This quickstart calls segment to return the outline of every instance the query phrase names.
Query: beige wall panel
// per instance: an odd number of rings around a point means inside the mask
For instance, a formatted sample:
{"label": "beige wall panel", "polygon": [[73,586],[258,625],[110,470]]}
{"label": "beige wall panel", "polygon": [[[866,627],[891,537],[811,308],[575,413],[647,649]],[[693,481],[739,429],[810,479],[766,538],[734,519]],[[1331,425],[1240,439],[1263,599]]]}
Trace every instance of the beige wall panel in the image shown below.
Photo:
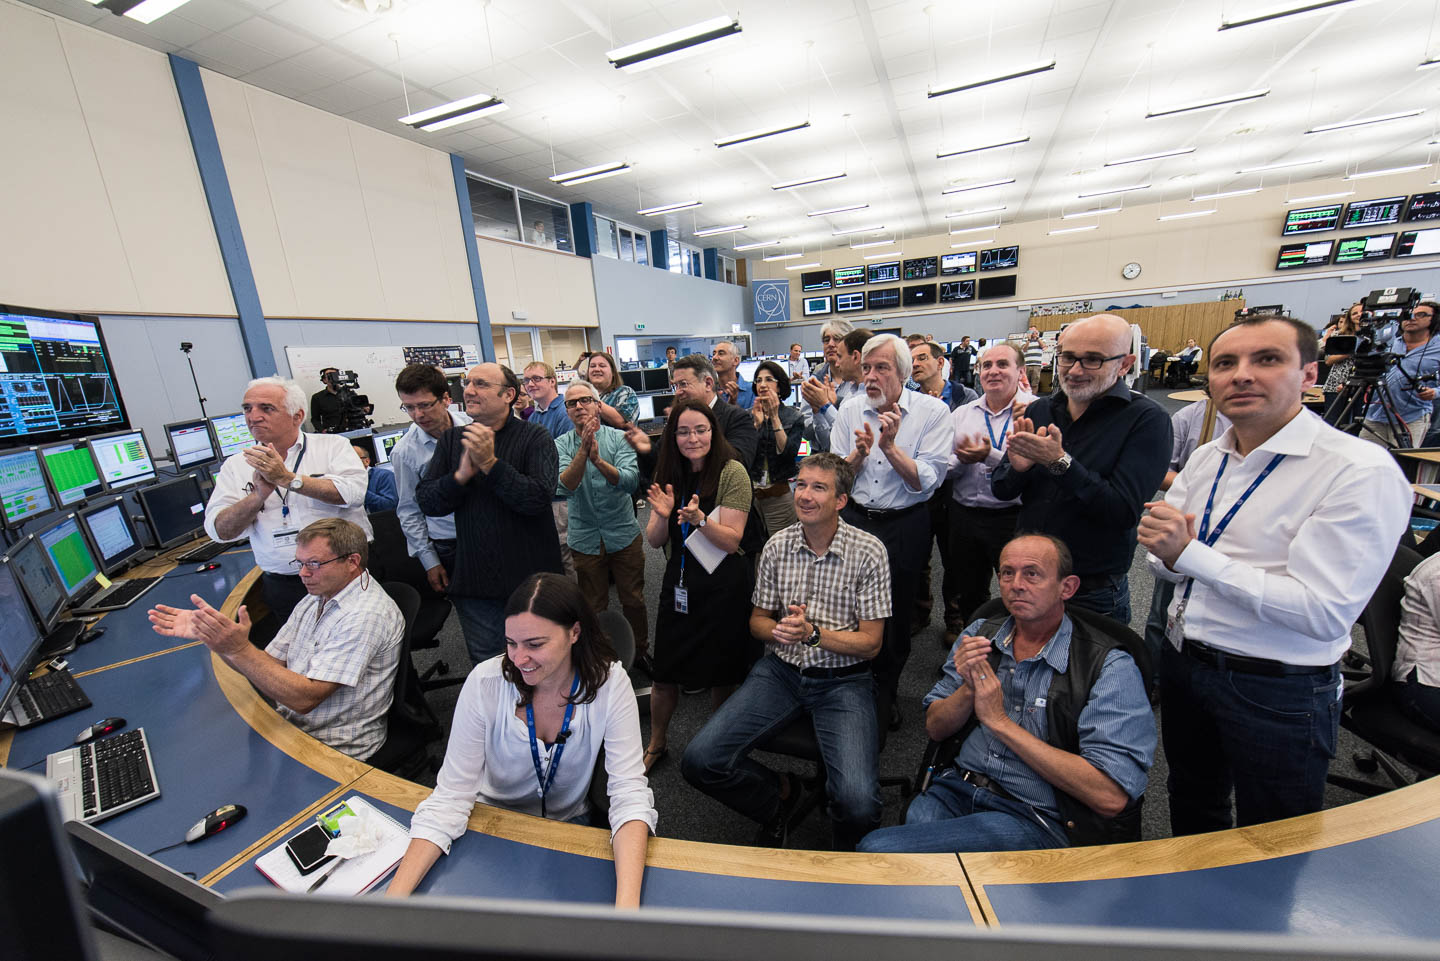
{"label": "beige wall panel", "polygon": [[[597,327],[598,319],[592,265],[589,259],[483,238],[477,238],[488,306],[493,324],[520,324],[537,326]],[[518,310],[526,314],[525,320],[515,320],[511,313]]]}
{"label": "beige wall panel", "polygon": [[471,229],[471,225],[462,221],[449,154],[427,150],[427,178],[439,233],[442,259],[451,305],[451,319],[476,322],[475,305],[468,258],[463,240],[464,232]]}
{"label": "beige wall panel", "polygon": [[554,323],[568,326],[587,327],[598,327],[598,313],[596,301],[592,263],[588,257],[562,257],[550,255],[556,262],[557,283],[555,287],[556,305],[556,315]]}
{"label": "beige wall panel", "polygon": [[492,325],[517,323],[511,319],[511,310],[523,309],[512,256],[512,247],[507,244],[478,237],[476,241],[486,300]]}

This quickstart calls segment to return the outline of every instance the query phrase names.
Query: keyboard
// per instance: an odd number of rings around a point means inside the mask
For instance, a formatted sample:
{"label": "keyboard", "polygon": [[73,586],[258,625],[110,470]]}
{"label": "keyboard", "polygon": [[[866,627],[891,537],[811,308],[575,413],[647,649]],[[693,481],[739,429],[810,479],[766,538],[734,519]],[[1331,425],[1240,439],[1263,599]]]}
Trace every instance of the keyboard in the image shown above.
{"label": "keyboard", "polygon": [[207,562],[228,550],[238,546],[234,543],[217,542],[213,541],[179,555],[175,560],[176,564]]}
{"label": "keyboard", "polygon": [[116,582],[88,599],[75,610],[82,613],[91,611],[120,609],[128,606],[162,580],[159,576],[148,578],[134,578]]}
{"label": "keyboard", "polygon": [[46,775],[57,790],[65,819],[94,823],[160,796],[150,750],[142,727],[77,747],[54,753],[47,757]]}
{"label": "keyboard", "polygon": [[17,726],[23,728],[91,707],[92,703],[68,670],[62,668],[31,679],[21,687],[14,700],[13,707]]}

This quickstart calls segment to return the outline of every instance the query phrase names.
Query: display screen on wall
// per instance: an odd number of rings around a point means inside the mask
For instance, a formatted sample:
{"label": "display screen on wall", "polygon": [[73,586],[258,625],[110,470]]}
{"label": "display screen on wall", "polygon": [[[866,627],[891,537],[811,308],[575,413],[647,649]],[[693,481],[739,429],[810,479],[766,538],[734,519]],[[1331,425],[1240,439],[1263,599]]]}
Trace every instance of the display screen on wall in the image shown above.
{"label": "display screen on wall", "polygon": [[1334,240],[1326,240],[1282,245],[1279,252],[1276,265],[1277,270],[1301,268],[1328,264],[1334,245]]}
{"label": "display screen on wall", "polygon": [[1287,236],[1308,232],[1326,231],[1335,229],[1338,225],[1342,207],[1339,203],[1325,206],[1295,209],[1287,212],[1282,235]]}
{"label": "display screen on wall", "polygon": [[1394,252],[1395,258],[1404,258],[1440,254],[1440,227],[1431,229],[1406,231],[1400,234]]}
{"label": "display screen on wall", "polygon": [[1342,238],[1337,245],[1333,261],[1336,265],[1388,258],[1394,245],[1396,233],[1390,233],[1347,238]]}
{"label": "display screen on wall", "polygon": [[833,282],[835,287],[862,285],[866,283],[866,266],[855,266],[851,267],[835,268],[833,272]]}
{"label": "display screen on wall", "polygon": [[1440,219],[1440,192],[1414,194],[1408,203],[1404,218],[1408,222],[1436,219]]}
{"label": "display screen on wall", "polygon": [[852,292],[835,295],[835,309],[837,313],[861,311],[865,309],[865,292]]}
{"label": "display screen on wall", "polygon": [[977,251],[972,251],[942,255],[940,275],[966,274],[975,272],[977,260]]}
{"label": "display screen on wall", "polygon": [[1347,205],[1342,226],[1346,229],[1398,223],[1407,198],[1403,196],[1364,201],[1352,202]]}
{"label": "display screen on wall", "polygon": [[809,291],[830,289],[832,285],[830,271],[826,270],[803,272],[801,276],[802,291]]}
{"label": "display screen on wall", "polygon": [[25,443],[100,433],[128,427],[125,410],[108,360],[106,346],[97,320],[92,317],[0,306],[0,442]]}
{"label": "display screen on wall", "polygon": [[894,308],[900,306],[900,288],[887,288],[879,290],[870,290],[866,292],[867,300],[867,308],[871,310]]}
{"label": "display screen on wall", "polygon": [[964,301],[975,298],[976,280],[966,280],[950,282],[940,284],[939,293],[940,302]]}
{"label": "display screen on wall", "polygon": [[1010,269],[1018,266],[1018,246],[1009,246],[988,249],[981,251],[979,262],[979,270],[984,271]]}
{"label": "display screen on wall", "polygon": [[931,304],[935,303],[937,298],[937,284],[922,284],[903,287],[903,303],[907,306],[913,306]]}
{"label": "display screen on wall", "polygon": [[987,299],[1014,296],[1016,292],[1016,285],[1017,275],[1011,275],[980,278],[977,293],[977,299]]}
{"label": "display screen on wall", "polygon": [[829,295],[817,297],[807,297],[803,299],[803,316],[809,316],[825,315],[832,313],[832,299]]}
{"label": "display screen on wall", "polygon": [[938,257],[928,257],[905,260],[903,264],[903,279],[909,280],[929,278],[937,276],[938,270]]}
{"label": "display screen on wall", "polygon": [[900,280],[900,265],[897,261],[868,265],[867,270],[867,282],[871,284],[895,282]]}

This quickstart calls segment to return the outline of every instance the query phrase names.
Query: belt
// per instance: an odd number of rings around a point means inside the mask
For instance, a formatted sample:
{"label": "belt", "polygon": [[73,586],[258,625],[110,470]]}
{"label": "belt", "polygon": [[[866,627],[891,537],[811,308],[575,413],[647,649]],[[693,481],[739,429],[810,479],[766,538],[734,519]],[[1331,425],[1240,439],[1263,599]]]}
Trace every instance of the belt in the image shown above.
{"label": "belt", "polygon": [[1273,677],[1314,675],[1328,673],[1335,665],[1292,665],[1277,661],[1222,651],[1186,637],[1183,644],[1183,652],[1193,659],[1217,669],[1247,674]]}
{"label": "belt", "polygon": [[801,668],[783,658],[776,656],[778,661],[803,677],[821,679],[836,679],[869,672],[871,668],[869,661],[863,661],[837,668],[825,668],[813,667]]}
{"label": "belt", "polygon": [[446,549],[453,550],[456,546],[457,540],[452,538],[453,539],[432,539],[432,543],[439,549]]}
{"label": "belt", "polygon": [[973,785],[978,788],[986,790],[1003,799],[1014,801],[1019,801],[1001,786],[995,780],[984,774],[966,769],[958,769],[962,780]]}
{"label": "belt", "polygon": [[852,501],[848,506],[869,521],[892,520],[927,507],[928,501],[915,504],[903,508],[893,509],[871,509]]}

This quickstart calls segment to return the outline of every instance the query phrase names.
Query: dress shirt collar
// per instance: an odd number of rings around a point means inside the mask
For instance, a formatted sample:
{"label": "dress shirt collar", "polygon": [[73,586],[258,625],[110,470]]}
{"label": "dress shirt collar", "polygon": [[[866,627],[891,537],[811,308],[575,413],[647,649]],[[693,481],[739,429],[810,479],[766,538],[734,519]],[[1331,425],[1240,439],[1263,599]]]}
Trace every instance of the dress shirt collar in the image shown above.
{"label": "dress shirt collar", "polygon": [[[1305,456],[1310,455],[1323,420],[1302,407],[1285,425],[1250,452],[1263,451],[1274,454]],[[1236,448],[1235,428],[1233,424],[1218,439],[1217,446],[1226,453],[1241,457]]]}
{"label": "dress shirt collar", "polygon": [[[1055,673],[1063,673],[1068,667],[1069,651],[1073,629],[1073,623],[1067,614],[1062,616],[1061,623],[1053,636],[1049,639],[1036,656],[1046,662]],[[1007,617],[997,633],[994,642],[998,646],[1014,660],[1013,640],[1015,625],[1013,617]]]}
{"label": "dress shirt collar", "polygon": [[[362,590],[361,581],[371,580],[370,587],[374,589],[380,589],[378,584],[368,577],[367,573],[363,568],[361,573],[346,585],[325,603],[325,609],[329,610],[332,606],[338,610],[344,610],[347,604],[358,599],[358,592]],[[307,592],[306,599],[317,605],[321,602],[319,597]]]}
{"label": "dress shirt collar", "polygon": [[557,393],[550,403],[544,407],[540,407],[538,403],[534,403],[532,398],[532,402],[537,413],[545,414],[550,412],[558,401],[563,406],[563,396]]}
{"label": "dress shirt collar", "polygon": [[[409,433],[416,435],[417,440],[423,445],[432,449],[436,446],[438,439],[430,435],[416,424],[412,423],[409,429]],[[468,415],[462,412],[448,411],[450,422],[450,427],[457,427],[466,425],[472,422]]]}
{"label": "dress shirt collar", "polygon": [[824,555],[816,555],[805,540],[803,526],[797,522],[794,526],[795,534],[795,543],[792,549],[792,553],[801,553],[809,557],[818,559],[832,554],[841,558],[845,558],[853,531],[853,527],[839,517],[838,526]]}

